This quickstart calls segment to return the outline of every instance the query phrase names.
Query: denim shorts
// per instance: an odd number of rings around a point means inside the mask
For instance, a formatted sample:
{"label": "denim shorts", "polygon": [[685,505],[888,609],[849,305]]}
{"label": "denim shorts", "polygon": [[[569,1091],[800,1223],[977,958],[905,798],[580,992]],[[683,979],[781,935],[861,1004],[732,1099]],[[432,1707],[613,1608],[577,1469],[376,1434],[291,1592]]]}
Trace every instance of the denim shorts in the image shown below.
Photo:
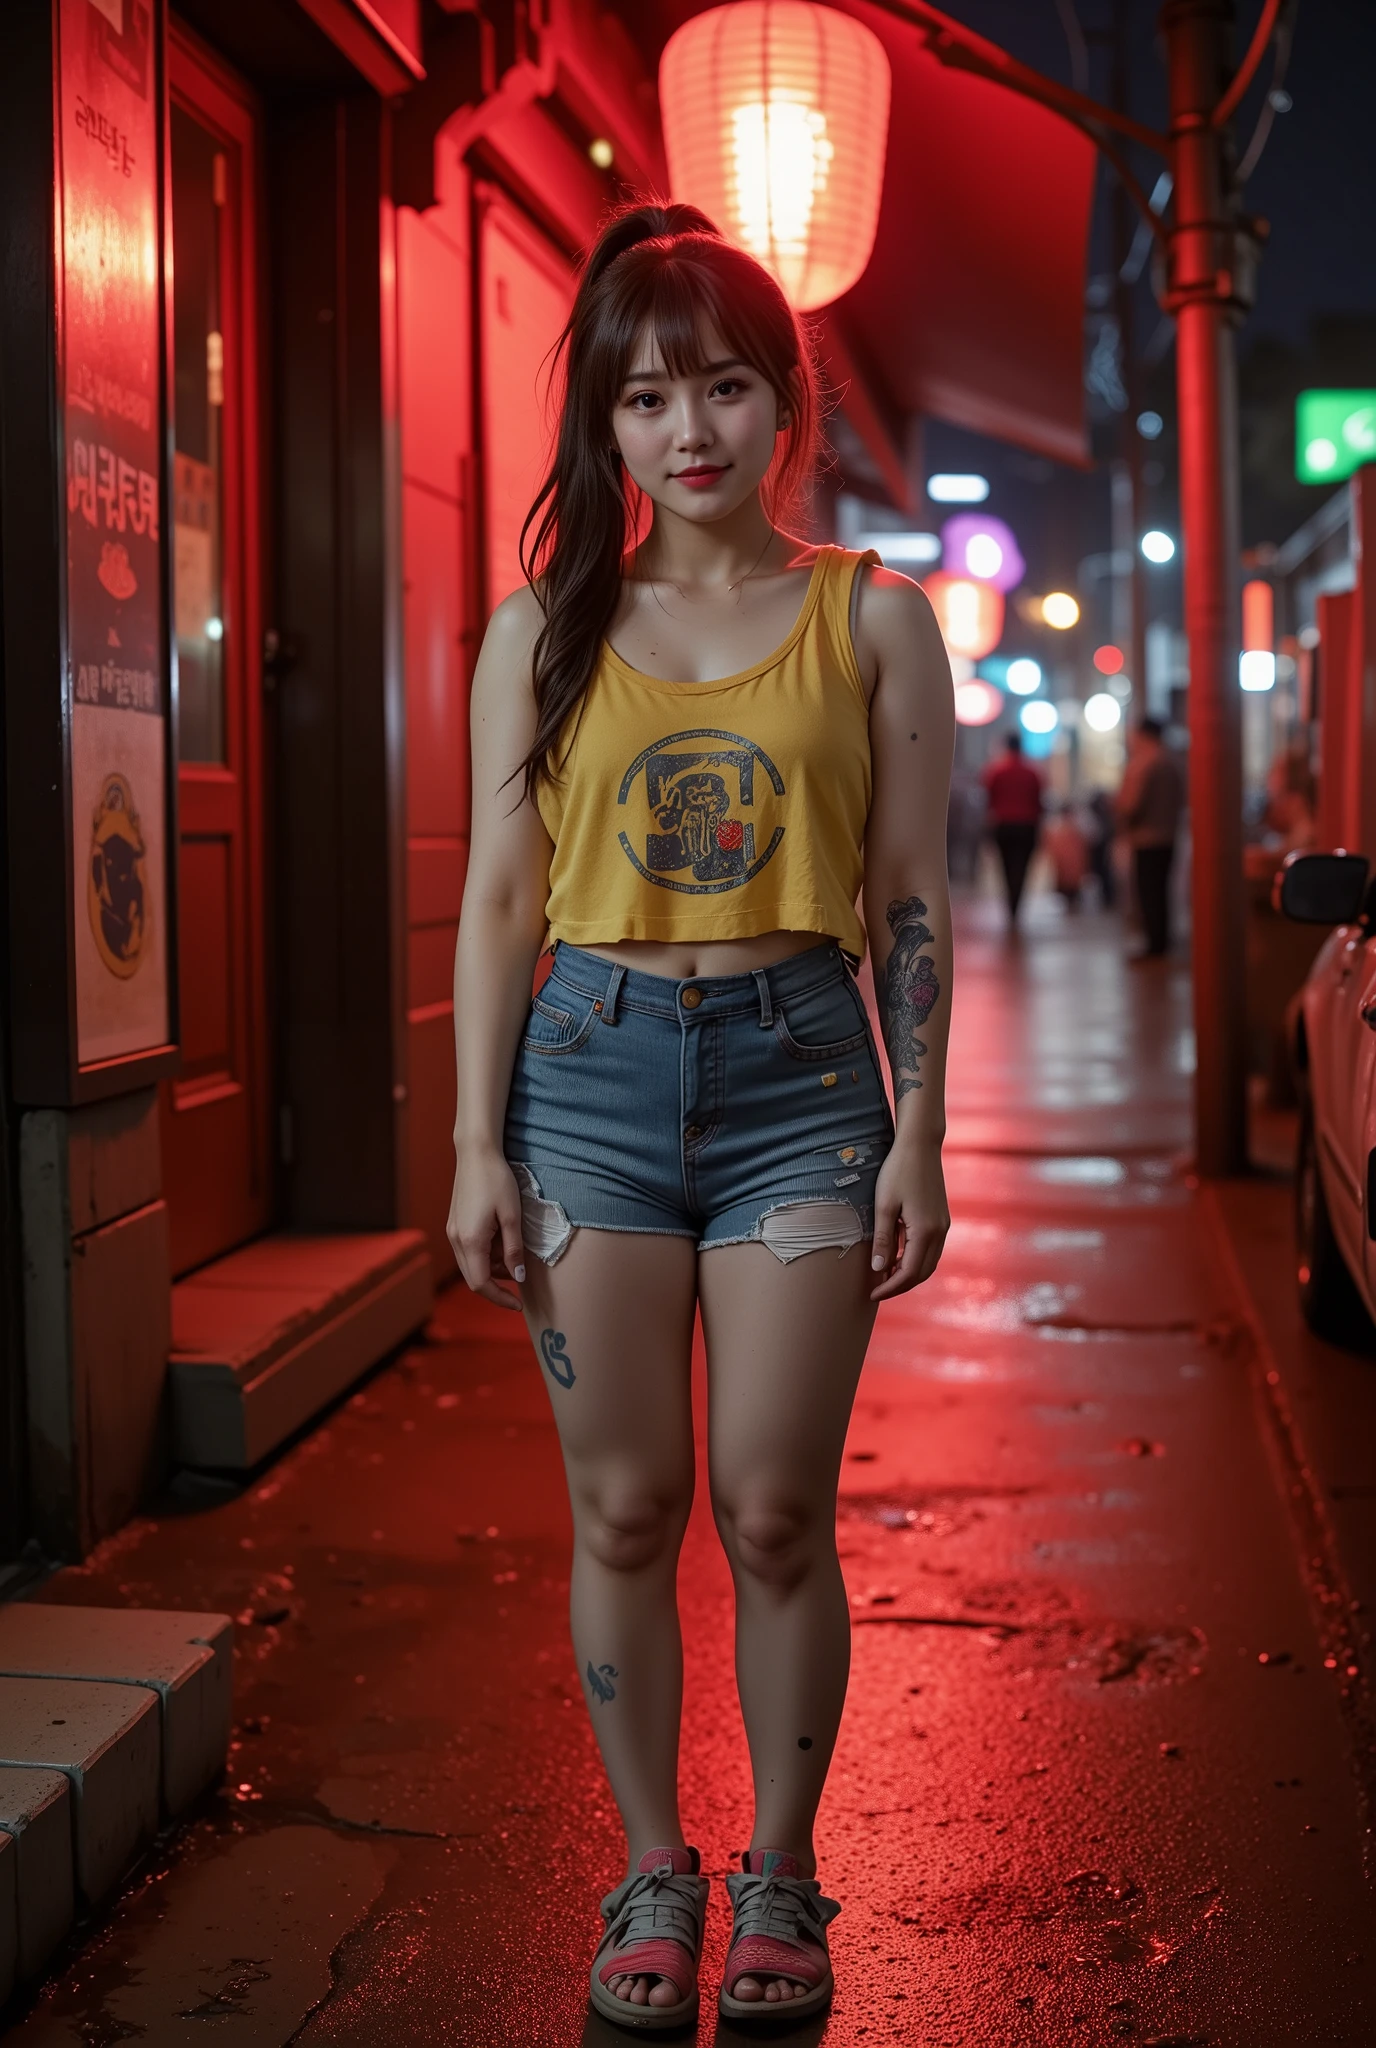
{"label": "denim shorts", "polygon": [[560,942],[549,977],[532,1003],[515,1066],[506,1117],[505,1152],[521,1187],[526,1250],[552,1265],[578,1227],[691,1238],[699,1249],[760,1240],[785,1261],[819,1248],[841,1251],[872,1236],[875,1181],[894,1132],[868,1017],[845,960],[836,944],[821,945],[749,974],[677,980],[636,971]]}

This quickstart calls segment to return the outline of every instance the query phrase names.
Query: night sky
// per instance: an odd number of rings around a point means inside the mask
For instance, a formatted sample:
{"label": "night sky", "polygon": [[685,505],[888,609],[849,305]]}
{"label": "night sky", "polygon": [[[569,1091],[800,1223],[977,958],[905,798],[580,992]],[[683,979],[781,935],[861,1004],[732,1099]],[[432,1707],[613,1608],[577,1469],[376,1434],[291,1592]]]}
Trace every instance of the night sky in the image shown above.
{"label": "night sky", "polygon": [[[1300,346],[1312,315],[1330,311],[1376,313],[1376,123],[1371,105],[1376,74],[1376,4],[1371,0],[1300,0],[1286,88],[1294,102],[1291,112],[1277,117],[1259,166],[1247,188],[1248,205],[1272,221],[1272,239],[1263,261],[1258,304],[1241,337],[1243,348],[1254,333],[1266,332]],[[1065,83],[1072,83],[1068,47],[1055,0],[945,0],[950,14]],[[1156,127],[1166,117],[1165,72],[1155,35],[1156,0],[1125,0],[1131,27],[1130,112]],[[1108,0],[1077,0],[1077,11],[1089,41],[1091,92],[1106,98],[1108,55],[1098,38],[1109,31],[1114,11]],[[1268,62],[1244,104],[1237,132],[1244,147],[1270,75]],[[1242,0],[1238,10],[1237,50],[1243,52],[1260,11],[1258,0]],[[1153,160],[1140,151],[1135,166],[1149,185]]]}

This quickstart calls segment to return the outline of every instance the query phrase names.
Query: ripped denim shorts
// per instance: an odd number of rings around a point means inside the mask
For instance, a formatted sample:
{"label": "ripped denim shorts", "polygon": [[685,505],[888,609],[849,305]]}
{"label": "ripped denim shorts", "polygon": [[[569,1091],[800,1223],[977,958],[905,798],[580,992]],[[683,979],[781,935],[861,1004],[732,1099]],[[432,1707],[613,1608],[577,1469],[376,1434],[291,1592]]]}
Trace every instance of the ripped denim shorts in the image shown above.
{"label": "ripped denim shorts", "polygon": [[521,1188],[526,1250],[553,1265],[577,1228],[685,1236],[701,1249],[760,1240],[784,1261],[818,1248],[841,1251],[872,1236],[875,1178],[892,1142],[893,1127],[868,1018],[845,959],[835,944],[821,945],[749,974],[679,980],[637,972],[560,942],[549,977],[533,1001],[514,1071],[505,1126],[505,1153]]}

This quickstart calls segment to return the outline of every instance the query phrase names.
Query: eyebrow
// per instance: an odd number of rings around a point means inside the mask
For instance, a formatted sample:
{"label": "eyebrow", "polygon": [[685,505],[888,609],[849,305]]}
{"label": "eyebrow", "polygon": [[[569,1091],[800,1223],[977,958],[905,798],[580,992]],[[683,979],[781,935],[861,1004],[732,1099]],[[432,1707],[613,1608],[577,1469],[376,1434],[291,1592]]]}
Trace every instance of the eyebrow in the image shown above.
{"label": "eyebrow", "polygon": [[[693,374],[706,375],[715,375],[731,369],[748,368],[753,367],[742,358],[732,358],[703,365],[699,371]],[[667,376],[668,372],[662,369],[646,369],[629,372],[624,381],[630,383],[645,381],[659,381]]]}

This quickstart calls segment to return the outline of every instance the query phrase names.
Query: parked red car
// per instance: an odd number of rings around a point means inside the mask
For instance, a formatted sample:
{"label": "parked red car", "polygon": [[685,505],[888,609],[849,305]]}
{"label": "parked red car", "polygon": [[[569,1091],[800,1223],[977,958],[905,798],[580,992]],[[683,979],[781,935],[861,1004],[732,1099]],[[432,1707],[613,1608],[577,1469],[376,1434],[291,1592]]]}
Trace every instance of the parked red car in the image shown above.
{"label": "parked red car", "polygon": [[1355,853],[1299,853],[1290,854],[1275,880],[1274,907],[1293,919],[1336,926],[1320,951],[1291,1010],[1291,1048],[1302,1104],[1296,1183],[1296,1229],[1300,1302],[1306,1321],[1315,1333],[1340,1343],[1369,1338],[1376,1315],[1376,883],[1368,885],[1369,861]]}

